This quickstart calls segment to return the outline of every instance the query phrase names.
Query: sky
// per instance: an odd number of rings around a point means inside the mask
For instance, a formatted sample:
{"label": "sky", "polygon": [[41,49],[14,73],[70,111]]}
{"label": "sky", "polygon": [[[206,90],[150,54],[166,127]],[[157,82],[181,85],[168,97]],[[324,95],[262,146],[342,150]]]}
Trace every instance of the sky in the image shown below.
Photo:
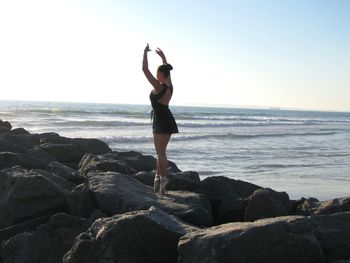
{"label": "sky", "polygon": [[149,104],[149,94],[152,89],[142,71],[142,58],[144,48],[148,42],[152,51],[148,53],[150,71],[155,75],[161,59],[154,51],[157,46],[161,48],[174,68],[171,73],[174,90],[171,105],[195,105],[273,107],[344,111],[350,111],[350,1],[344,0],[267,0],[169,1],[69,0],[34,0],[30,1],[0,0],[0,87],[2,100],[30,100]]}

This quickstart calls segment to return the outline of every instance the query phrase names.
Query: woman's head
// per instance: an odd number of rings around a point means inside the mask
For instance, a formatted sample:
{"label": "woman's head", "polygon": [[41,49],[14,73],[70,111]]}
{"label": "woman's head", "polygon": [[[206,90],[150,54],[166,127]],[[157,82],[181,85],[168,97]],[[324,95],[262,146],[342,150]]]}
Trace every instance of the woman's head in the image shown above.
{"label": "woman's head", "polygon": [[173,68],[170,64],[163,64],[158,67],[157,74],[157,79],[162,82],[163,82],[168,78],[170,74],[170,70],[174,69]]}

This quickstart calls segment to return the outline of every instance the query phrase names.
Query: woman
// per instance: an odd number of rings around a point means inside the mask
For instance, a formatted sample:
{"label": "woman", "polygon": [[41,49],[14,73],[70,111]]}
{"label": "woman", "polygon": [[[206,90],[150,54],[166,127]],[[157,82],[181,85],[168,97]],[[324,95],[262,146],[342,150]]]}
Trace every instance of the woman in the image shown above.
{"label": "woman", "polygon": [[143,71],[146,77],[153,87],[153,89],[150,94],[151,105],[153,109],[151,113],[153,120],[152,124],[154,143],[157,155],[157,171],[154,180],[154,191],[157,192],[159,187],[160,194],[164,194],[169,180],[167,176],[167,172],[168,162],[166,154],[166,148],[172,133],[179,133],[178,128],[175,120],[169,108],[169,102],[172,96],[173,88],[171,81],[170,72],[173,69],[171,65],[167,63],[164,53],[158,48],[155,52],[162,58],[163,64],[158,67],[157,74],[157,78],[155,78],[149,70],[148,64],[147,54],[150,50],[148,43],[144,50],[143,61]]}

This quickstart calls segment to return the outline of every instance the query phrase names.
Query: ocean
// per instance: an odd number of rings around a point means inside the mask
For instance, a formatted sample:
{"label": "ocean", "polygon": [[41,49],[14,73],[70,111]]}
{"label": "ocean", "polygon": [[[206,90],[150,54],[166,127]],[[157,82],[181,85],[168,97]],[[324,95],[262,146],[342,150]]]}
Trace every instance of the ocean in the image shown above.
{"label": "ocean", "polygon": [[[286,191],[292,200],[302,197],[315,197],[321,200],[350,195],[350,113],[342,112],[307,111],[268,109],[255,109],[175,106],[169,105],[178,125],[179,133],[172,135],[167,148],[168,159],[176,163],[179,168],[184,171],[188,170],[197,171],[202,179],[208,176],[224,176],[249,182],[280,191]],[[63,136],[97,138],[107,142],[113,150],[120,151],[134,150],[144,154],[156,156],[154,148],[150,115],[151,105],[73,103],[0,101],[0,118],[11,122],[14,127],[23,127],[32,133],[56,132]]]}

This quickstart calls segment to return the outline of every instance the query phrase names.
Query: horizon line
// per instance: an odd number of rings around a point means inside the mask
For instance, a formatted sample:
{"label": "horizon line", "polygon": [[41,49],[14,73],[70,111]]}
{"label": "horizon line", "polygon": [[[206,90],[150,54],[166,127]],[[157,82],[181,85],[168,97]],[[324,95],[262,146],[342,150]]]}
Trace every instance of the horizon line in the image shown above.
{"label": "horizon line", "polygon": [[[350,110],[337,110],[321,109],[311,108],[313,109],[306,108],[284,107],[273,106],[253,105],[247,105],[227,104],[193,103],[185,103],[183,104],[172,104],[169,106],[182,107],[198,107],[221,108],[226,108],[247,109],[251,109],[274,110],[307,111],[332,112],[350,113]],[[90,104],[108,104],[135,105],[139,105],[148,106],[148,104],[135,103],[113,102],[104,102],[82,101],[76,101],[42,100],[38,100],[4,99],[0,99],[0,101],[14,102],[18,101],[23,102],[36,102],[59,103],[76,103],[85,104],[83,103]]]}

